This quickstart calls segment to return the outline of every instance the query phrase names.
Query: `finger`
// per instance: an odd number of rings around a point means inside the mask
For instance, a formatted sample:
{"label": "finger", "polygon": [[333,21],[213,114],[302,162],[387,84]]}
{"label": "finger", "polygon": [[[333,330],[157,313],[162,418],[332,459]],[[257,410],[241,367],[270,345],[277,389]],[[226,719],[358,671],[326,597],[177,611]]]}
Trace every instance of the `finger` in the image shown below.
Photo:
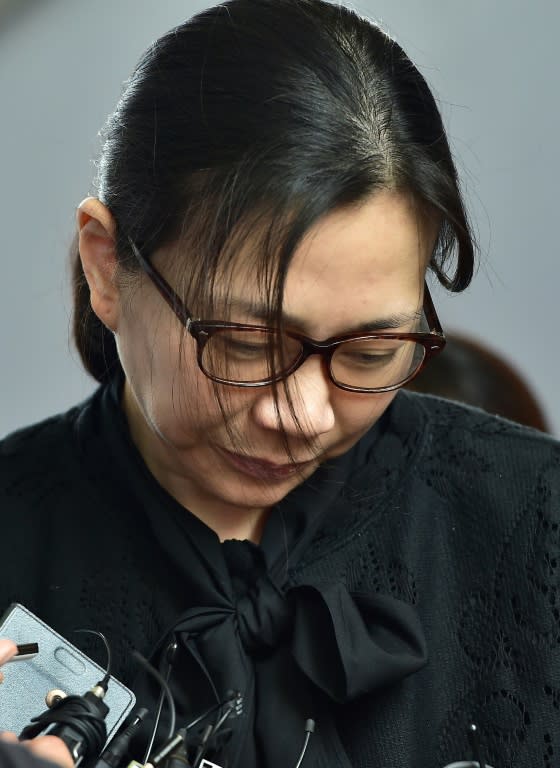
{"label": "finger", "polygon": [[0,741],[8,743],[18,743],[18,739],[17,735],[13,732],[6,731],[2,731],[0,734]]}
{"label": "finger", "polygon": [[3,637],[0,641],[0,665],[4,664],[7,661],[14,656],[17,652],[17,645],[11,640]]}

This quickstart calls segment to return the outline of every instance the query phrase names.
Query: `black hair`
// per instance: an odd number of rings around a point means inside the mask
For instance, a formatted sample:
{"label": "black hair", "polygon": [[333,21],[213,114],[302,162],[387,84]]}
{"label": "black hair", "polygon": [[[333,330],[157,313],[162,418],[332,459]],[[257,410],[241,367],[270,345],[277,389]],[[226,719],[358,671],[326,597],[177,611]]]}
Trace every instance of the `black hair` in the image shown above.
{"label": "black hair", "polygon": [[[294,250],[311,227],[327,213],[363,201],[381,188],[410,192],[424,213],[439,222],[439,236],[429,265],[443,285],[456,292],[468,286],[473,273],[474,247],[453,161],[438,108],[426,81],[396,42],[374,24],[346,8],[320,0],[231,0],[198,14],[159,39],[143,54],[104,130],[97,180],[97,195],[117,220],[117,253],[123,270],[140,269],[130,257],[129,236],[148,257],[162,246],[179,240],[189,244],[178,267],[184,276],[185,293],[207,307],[211,304],[215,277],[248,237],[260,239],[255,252],[256,276],[266,288],[272,318],[279,319],[284,281]],[[105,381],[119,363],[114,338],[93,313],[76,246],[73,251],[75,341],[86,368],[99,381]]]}

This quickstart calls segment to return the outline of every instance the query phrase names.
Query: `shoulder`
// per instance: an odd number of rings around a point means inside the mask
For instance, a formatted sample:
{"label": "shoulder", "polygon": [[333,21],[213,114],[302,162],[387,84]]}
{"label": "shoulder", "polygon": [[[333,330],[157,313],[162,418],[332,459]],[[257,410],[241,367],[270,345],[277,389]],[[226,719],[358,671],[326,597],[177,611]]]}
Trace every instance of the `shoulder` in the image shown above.
{"label": "shoulder", "polygon": [[65,413],[53,416],[34,424],[25,427],[13,432],[0,440],[0,467],[4,467],[11,463],[16,463],[19,457],[27,457],[31,459],[37,452],[42,453],[56,446],[62,445],[71,432],[71,425],[78,410],[77,406]]}
{"label": "shoulder", "polygon": [[522,440],[535,440],[559,446],[560,442],[550,435],[489,413],[479,408],[451,400],[432,395],[402,390],[399,394],[399,400],[408,402],[411,407],[422,412],[432,427],[438,427],[446,429],[450,426],[454,426],[471,431],[497,436],[518,438]]}
{"label": "shoulder", "polygon": [[55,464],[62,464],[67,455],[73,453],[73,446],[72,427],[79,412],[79,407],[75,407],[66,413],[54,416],[37,423],[18,430],[10,434],[0,441],[0,487],[7,481],[8,477],[44,469]]}
{"label": "shoulder", "polygon": [[0,505],[2,541],[7,543],[0,589],[0,606],[19,601],[59,629],[68,621],[68,606],[77,605],[83,600],[86,607],[92,605],[91,586],[103,571],[105,555],[112,568],[119,562],[114,549],[108,554],[112,540],[109,525],[114,522],[113,529],[120,525],[116,512],[116,502],[100,483],[96,473],[102,457],[100,446],[105,446],[106,438],[101,432],[96,406],[98,399],[96,394],[84,403],[66,412],[20,430],[0,441]]}
{"label": "shoulder", "polygon": [[417,580],[439,573],[440,582],[457,585],[455,605],[484,603],[484,612],[489,621],[501,611],[511,612],[504,620],[505,627],[525,610],[527,623],[532,625],[542,606],[540,618],[550,631],[550,619],[560,605],[560,517],[560,443],[550,436],[491,415],[474,408],[428,396],[406,394],[404,399],[413,410],[421,409],[424,426],[424,440],[415,464],[402,488],[398,506],[400,524],[406,545],[415,548],[418,568]]}
{"label": "shoulder", "polygon": [[79,469],[81,465],[79,442],[77,438],[77,423],[94,398],[90,398],[83,403],[72,408],[66,412],[49,418],[11,433],[0,441],[0,510],[12,514],[29,514],[31,510],[41,508],[46,512],[49,500],[63,496],[65,491],[73,485],[80,474]]}
{"label": "shoulder", "polygon": [[[517,473],[523,476],[539,467],[549,467],[560,469],[560,442],[552,436],[515,423],[473,407],[429,395],[407,392],[399,394],[400,401],[398,406],[410,423],[410,414],[415,413],[414,420],[417,424],[422,424],[425,434],[420,459],[434,458],[447,465],[449,472],[464,472],[478,462],[478,468],[486,474],[492,467],[508,476]],[[402,421],[402,415],[397,415],[397,421]]]}
{"label": "shoulder", "polygon": [[433,397],[405,393],[408,406],[423,413],[423,440],[406,485],[410,504],[418,505],[426,511],[426,521],[432,526],[438,523],[448,526],[451,518],[457,531],[461,531],[464,542],[473,538],[473,525],[492,541],[517,534],[519,543],[528,532],[527,525],[557,526],[560,521],[560,443],[551,436],[486,413],[478,409]]}

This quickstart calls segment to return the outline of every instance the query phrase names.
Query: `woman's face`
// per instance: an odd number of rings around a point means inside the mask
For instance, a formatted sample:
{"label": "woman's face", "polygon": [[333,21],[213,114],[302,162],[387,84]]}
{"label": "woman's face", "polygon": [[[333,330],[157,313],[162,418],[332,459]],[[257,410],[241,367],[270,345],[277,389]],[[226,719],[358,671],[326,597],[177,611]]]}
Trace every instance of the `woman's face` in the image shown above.
{"label": "woman's face", "polygon": [[[329,379],[319,355],[309,358],[288,380],[291,408],[282,385],[278,389],[276,406],[272,387],[246,388],[213,384],[200,370],[196,361],[196,345],[150,282],[145,277],[129,298],[123,297],[116,338],[126,378],[124,404],[133,439],[154,475],[179,501],[204,520],[214,520],[222,516],[258,513],[274,504],[315,471],[320,463],[345,452],[374,424],[388,406],[396,393],[369,394],[351,393],[336,387]],[[288,329],[322,340],[379,320],[399,316],[414,318],[422,305],[424,273],[434,244],[435,229],[422,223],[408,196],[384,190],[358,207],[332,213],[311,230],[295,254],[287,275],[283,305]],[[263,304],[263,297],[253,282],[249,261],[241,254],[229,289],[235,304]],[[257,309],[234,319],[249,323],[263,323]],[[156,255],[155,263],[165,275],[165,250]],[[403,331],[412,330],[413,319],[401,326]],[[286,435],[291,456],[286,451]]]}

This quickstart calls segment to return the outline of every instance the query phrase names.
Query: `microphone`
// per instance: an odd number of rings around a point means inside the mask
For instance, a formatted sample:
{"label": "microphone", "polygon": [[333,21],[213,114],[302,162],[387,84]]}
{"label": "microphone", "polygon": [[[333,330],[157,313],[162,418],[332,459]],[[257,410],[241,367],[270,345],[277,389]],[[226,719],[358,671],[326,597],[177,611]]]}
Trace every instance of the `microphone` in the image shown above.
{"label": "microphone", "polygon": [[30,724],[23,729],[19,737],[20,740],[28,740],[40,735],[53,735],[59,737],[67,746],[76,767],[85,760],[92,761],[98,758],[107,740],[106,717],[110,709],[103,700],[106,694],[110,677],[111,655],[109,644],[103,634],[93,630],[82,629],[77,632],[94,634],[102,640],[107,651],[107,670],[103,678],[83,695],[54,696],[50,707],[40,715],[32,719]]}
{"label": "microphone", "polygon": [[59,737],[67,746],[77,767],[86,758],[90,759],[97,758],[101,752],[107,739],[107,733],[105,721],[109,708],[103,700],[107,688],[100,681],[82,696],[72,695],[58,700],[52,707],[33,719],[29,725],[25,727],[19,736],[20,740],[28,740],[40,735],[53,735]]}

